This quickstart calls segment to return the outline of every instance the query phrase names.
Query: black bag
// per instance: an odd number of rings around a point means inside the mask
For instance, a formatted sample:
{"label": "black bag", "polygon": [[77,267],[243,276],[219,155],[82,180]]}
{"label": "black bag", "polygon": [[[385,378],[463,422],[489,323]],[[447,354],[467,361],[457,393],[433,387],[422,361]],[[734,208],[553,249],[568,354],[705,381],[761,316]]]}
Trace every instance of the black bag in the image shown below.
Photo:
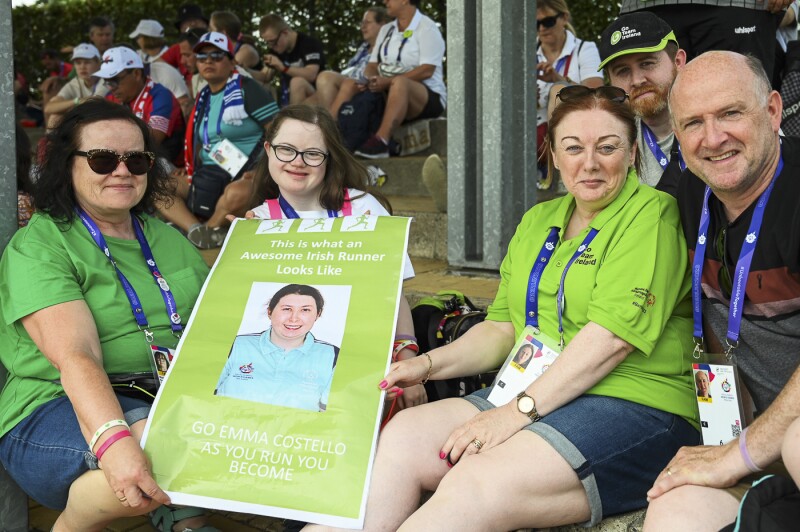
{"label": "black bag", "polygon": [[352,152],[358,148],[379,129],[385,107],[385,97],[383,93],[376,93],[369,91],[364,91],[357,94],[352,99],[341,106],[338,115],[338,125],[347,148]]}
{"label": "black bag", "polygon": [[199,167],[195,170],[190,187],[186,203],[190,211],[197,216],[204,218],[210,217],[214,212],[217,202],[222,195],[226,186],[232,181],[230,174],[222,168],[214,164],[210,164]]}
{"label": "black bag", "polygon": [[797,530],[800,522],[800,491],[791,479],[775,475],[768,475],[753,483],[752,487],[747,491],[740,504],[737,521],[733,524],[723,528],[721,532],[788,532]]}
{"label": "black bag", "polygon": [[[439,291],[436,296],[424,298],[411,310],[414,328],[421,354],[440,346],[448,344],[460,337],[470,328],[485,319],[486,313],[474,305],[468,298],[458,291]],[[463,397],[488,386],[493,382],[496,371],[489,373],[443,380],[430,380],[425,386],[429,401],[437,400],[449,397]]]}
{"label": "black bag", "polygon": [[783,109],[781,127],[785,135],[790,136],[796,136],[800,135],[800,41],[792,41],[787,45],[786,62],[786,70],[780,86],[780,94],[783,101]]}

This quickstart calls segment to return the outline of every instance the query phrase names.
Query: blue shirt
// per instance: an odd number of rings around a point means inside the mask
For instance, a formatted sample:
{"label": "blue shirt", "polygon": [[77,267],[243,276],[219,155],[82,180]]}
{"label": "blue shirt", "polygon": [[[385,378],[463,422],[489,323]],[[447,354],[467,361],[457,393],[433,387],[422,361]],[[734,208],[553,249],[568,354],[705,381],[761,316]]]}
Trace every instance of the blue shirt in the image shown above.
{"label": "blue shirt", "polygon": [[232,349],[217,386],[216,395],[314,411],[325,411],[338,352],[338,347],[316,340],[310,332],[301,347],[287,351],[270,342],[270,328],[260,334],[241,335],[236,337]]}

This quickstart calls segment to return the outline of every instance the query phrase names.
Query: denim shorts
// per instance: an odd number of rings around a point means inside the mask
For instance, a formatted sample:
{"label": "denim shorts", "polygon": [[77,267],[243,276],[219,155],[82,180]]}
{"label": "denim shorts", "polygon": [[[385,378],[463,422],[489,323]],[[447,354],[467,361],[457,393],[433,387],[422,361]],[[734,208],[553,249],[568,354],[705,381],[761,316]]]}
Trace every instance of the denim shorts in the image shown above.
{"label": "denim shorts", "polygon": [[[587,527],[596,525],[605,517],[642,508],[647,505],[646,493],[681,446],[699,445],[701,441],[700,433],[682,417],[626,400],[596,395],[583,395],[526,427],[549,443],[571,466],[584,486],[591,510],[590,520],[582,524]],[[495,407],[485,399],[492,388],[486,388],[464,398],[482,411]]]}
{"label": "denim shorts", "polygon": [[[98,469],[97,457],[88,449],[88,444],[81,431],[72,405],[67,397],[60,397],[41,405],[0,439],[0,460],[9,474],[30,497],[44,506],[58,510],[65,509],[71,484],[79,477],[90,469]],[[146,418],[151,406],[144,400],[116,395],[129,425]]]}

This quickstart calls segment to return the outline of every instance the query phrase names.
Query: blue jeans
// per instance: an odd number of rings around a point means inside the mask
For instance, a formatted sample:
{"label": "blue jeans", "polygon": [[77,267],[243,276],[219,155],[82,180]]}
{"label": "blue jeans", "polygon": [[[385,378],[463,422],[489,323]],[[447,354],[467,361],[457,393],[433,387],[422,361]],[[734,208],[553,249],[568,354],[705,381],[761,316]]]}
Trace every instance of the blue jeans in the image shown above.
{"label": "blue jeans", "polygon": [[[549,443],[571,466],[584,486],[590,504],[591,518],[583,526],[594,526],[607,516],[635,510],[647,506],[646,493],[680,447],[701,444],[700,432],[679,416],[622,399],[593,395],[583,395],[526,427]],[[464,398],[481,410],[487,410],[495,407],[485,399],[492,388],[486,388]]]}
{"label": "blue jeans", "polygon": [[[58,397],[39,407],[0,439],[0,460],[10,475],[29,496],[44,506],[62,511],[66,505],[70,487],[75,480],[90,469],[98,469],[97,457],[88,449],[87,441],[81,432],[72,404],[67,397]],[[139,399],[116,395],[129,425],[146,418],[151,405]]]}

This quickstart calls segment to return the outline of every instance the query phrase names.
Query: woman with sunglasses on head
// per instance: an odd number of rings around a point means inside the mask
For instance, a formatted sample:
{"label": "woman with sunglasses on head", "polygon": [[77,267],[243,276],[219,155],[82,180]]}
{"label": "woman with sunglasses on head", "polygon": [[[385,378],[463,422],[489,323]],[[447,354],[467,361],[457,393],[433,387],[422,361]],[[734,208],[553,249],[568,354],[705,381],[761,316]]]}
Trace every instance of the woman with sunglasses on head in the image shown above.
{"label": "woman with sunglasses on head", "polygon": [[197,96],[186,131],[185,148],[185,171],[174,172],[174,194],[172,201],[158,205],[161,215],[187,233],[187,238],[200,249],[220,247],[225,237],[228,214],[243,215],[252,194],[252,168],[262,153],[261,144],[267,126],[279,109],[271,96],[258,82],[239,73],[234,57],[232,41],[222,33],[210,32],[202,36],[193,48],[199,73],[207,83]]}
{"label": "woman with sunglasses on head", "polygon": [[[379,216],[391,215],[375,197],[365,191],[368,175],[366,168],[347,151],[337,127],[330,114],[324,108],[299,104],[283,108],[269,126],[264,147],[266,154],[256,167],[254,204],[259,205],[246,213],[246,218],[280,219],[285,218],[317,218],[368,215]],[[414,357],[418,351],[410,309],[406,298],[401,296],[393,358],[399,360]],[[418,405],[428,401],[424,386],[413,386],[399,392],[398,404],[400,408]],[[404,280],[414,278],[413,266],[406,254],[403,275]]]}
{"label": "woman with sunglasses on head", "polygon": [[[487,400],[494,386],[465,397],[446,399],[401,412],[381,433],[367,505],[365,530],[512,530],[582,523],[595,526],[603,517],[645,507],[648,488],[680,446],[700,443],[690,361],[692,350],[687,258],[675,199],[640,183],[636,174],[635,120],[621,88],[572,86],[561,90],[561,102],[553,114],[547,142],[551,165],[560,170],[569,194],[535,206],[522,218],[502,264],[500,288],[485,320],[456,341],[410,360],[393,363],[380,389],[485,372],[500,366],[529,335],[559,354],[544,372],[534,357],[526,371],[540,376],[515,389],[508,382],[501,390],[512,398],[495,406]],[[423,491],[436,492],[419,508]]]}
{"label": "woman with sunglasses on head", "polygon": [[[537,144],[540,160],[546,159],[543,141],[547,133],[548,111],[554,95],[563,85],[580,84],[591,88],[603,85],[604,81],[602,75],[598,73],[600,58],[596,43],[578,39],[570,22],[571,16],[566,0],[541,0],[536,3],[537,33],[538,38],[537,57]],[[540,163],[541,177],[539,187],[545,189],[550,187],[553,175],[545,174],[546,168]]]}
{"label": "woman with sunglasses on head", "polygon": [[[147,214],[167,194],[168,178],[162,165],[155,164],[154,143],[147,125],[126,106],[93,98],[67,112],[57,127],[47,137],[45,155],[33,191],[36,212],[27,226],[16,233],[0,259],[0,359],[10,375],[0,397],[0,462],[29,496],[44,506],[62,511],[53,530],[101,530],[116,518],[149,513],[170,500],[156,484],[139,443],[149,409],[147,396],[122,395],[111,383],[133,381],[152,396],[157,385],[154,351],[175,348],[209,269],[196,250],[173,229]],[[184,511],[196,517],[181,524],[189,527],[202,526],[201,511]]]}

